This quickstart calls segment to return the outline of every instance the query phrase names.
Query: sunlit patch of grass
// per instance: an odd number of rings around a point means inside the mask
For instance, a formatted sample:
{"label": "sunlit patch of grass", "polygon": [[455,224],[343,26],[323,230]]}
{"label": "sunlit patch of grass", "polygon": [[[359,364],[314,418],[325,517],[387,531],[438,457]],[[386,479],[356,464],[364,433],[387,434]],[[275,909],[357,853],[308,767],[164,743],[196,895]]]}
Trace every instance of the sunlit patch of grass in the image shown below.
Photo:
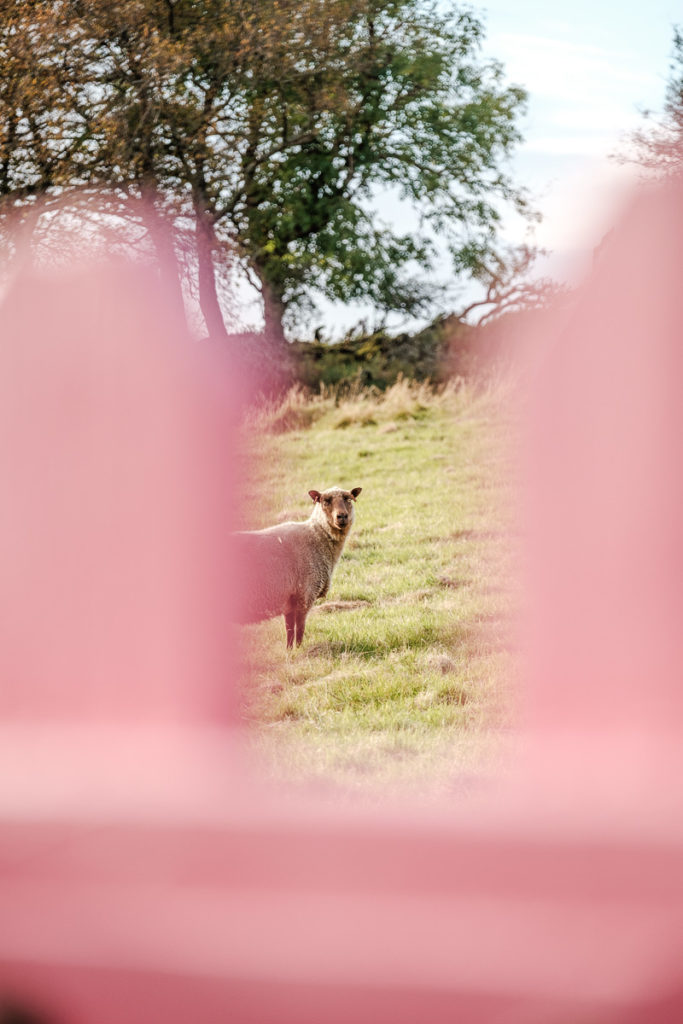
{"label": "sunlit patch of grass", "polygon": [[249,432],[278,434],[310,428],[334,403],[332,396],[326,392],[312,393],[298,384],[287,391],[285,395],[275,399],[263,400],[248,409],[245,419],[245,427]]}
{"label": "sunlit patch of grass", "polygon": [[[504,457],[498,443],[505,430],[497,421],[498,396],[460,383],[439,390],[401,380],[386,392],[360,392],[337,399],[329,393],[310,399],[314,412],[300,417],[300,427],[277,433],[251,425],[245,436],[249,473],[243,516],[245,527],[259,527],[282,518],[305,518],[310,511],[309,488],[362,486],[355,525],[333,579],[326,610],[314,609],[308,617],[303,647],[287,652],[283,619],[243,628],[248,674],[243,710],[265,773],[279,780],[316,780],[326,786],[368,796],[392,782],[425,793],[460,787],[460,780],[487,773],[501,761],[513,715],[512,678],[515,658],[510,641],[514,595],[510,585],[510,534],[506,526]],[[299,394],[286,408],[306,409],[306,399]]]}
{"label": "sunlit patch of grass", "polygon": [[440,387],[434,387],[428,382],[419,382],[400,377],[395,384],[383,392],[373,389],[348,396],[339,401],[331,423],[337,429],[349,427],[353,425],[366,427],[381,425],[379,433],[393,433],[403,421],[419,419],[427,415],[429,411],[454,406],[469,386],[459,380]]}

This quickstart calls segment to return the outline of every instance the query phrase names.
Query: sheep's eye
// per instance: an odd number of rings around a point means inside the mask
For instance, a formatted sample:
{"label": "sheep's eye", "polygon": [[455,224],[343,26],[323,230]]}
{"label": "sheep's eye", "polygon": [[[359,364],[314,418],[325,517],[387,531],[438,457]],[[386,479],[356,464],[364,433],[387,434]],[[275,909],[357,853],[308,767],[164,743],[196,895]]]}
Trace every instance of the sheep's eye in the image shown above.
{"label": "sheep's eye", "polygon": [[324,499],[324,504],[326,505],[330,505],[331,501],[331,499],[327,498]]}

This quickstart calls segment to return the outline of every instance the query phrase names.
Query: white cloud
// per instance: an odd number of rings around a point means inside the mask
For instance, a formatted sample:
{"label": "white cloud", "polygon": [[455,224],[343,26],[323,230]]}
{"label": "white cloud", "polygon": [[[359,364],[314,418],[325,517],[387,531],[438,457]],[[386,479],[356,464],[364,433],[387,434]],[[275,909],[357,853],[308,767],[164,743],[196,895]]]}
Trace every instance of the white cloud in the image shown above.
{"label": "white cloud", "polygon": [[491,37],[491,45],[502,59],[509,79],[522,82],[527,89],[547,97],[551,96],[574,102],[589,96],[596,98],[591,88],[598,82],[623,97],[624,86],[637,93],[648,92],[654,87],[661,93],[661,81],[654,75],[645,72],[633,66],[633,54],[622,51],[614,51],[593,45],[526,33],[499,33]]}
{"label": "white cloud", "polygon": [[582,157],[605,157],[616,150],[618,142],[613,135],[570,134],[547,135],[534,137],[524,145],[524,153],[545,154],[555,156]]}
{"label": "white cloud", "polygon": [[524,127],[525,143],[522,148],[530,153],[573,156],[606,156],[617,148],[620,138],[637,125],[640,117],[639,108],[661,96],[662,82],[656,75],[643,71],[629,52],[608,49],[594,45],[527,33],[502,32],[492,37],[491,44],[502,59],[510,80],[521,82],[529,92],[529,113]]}

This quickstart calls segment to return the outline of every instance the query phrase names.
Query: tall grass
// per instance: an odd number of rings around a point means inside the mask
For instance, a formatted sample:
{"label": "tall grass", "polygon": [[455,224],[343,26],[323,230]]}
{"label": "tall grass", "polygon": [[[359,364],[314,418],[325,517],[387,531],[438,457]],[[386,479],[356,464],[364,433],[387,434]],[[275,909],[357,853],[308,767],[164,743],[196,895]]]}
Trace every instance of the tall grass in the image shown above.
{"label": "tall grass", "polygon": [[296,384],[280,398],[261,401],[249,409],[246,415],[246,426],[249,431],[277,434],[309,428],[323,416],[334,411],[331,421],[332,427],[341,428],[356,424],[363,426],[415,418],[430,410],[445,409],[455,413],[484,396],[488,402],[494,394],[500,396],[502,389],[501,382],[484,384],[457,378],[438,386],[426,381],[416,381],[401,376],[386,390],[363,387],[356,381],[338,388],[323,386],[316,392]]}

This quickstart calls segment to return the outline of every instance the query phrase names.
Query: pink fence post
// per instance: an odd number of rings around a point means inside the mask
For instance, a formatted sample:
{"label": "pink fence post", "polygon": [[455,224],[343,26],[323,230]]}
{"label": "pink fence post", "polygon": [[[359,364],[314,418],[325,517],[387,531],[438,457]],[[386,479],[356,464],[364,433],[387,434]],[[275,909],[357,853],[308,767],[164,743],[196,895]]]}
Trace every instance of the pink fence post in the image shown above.
{"label": "pink fence post", "polygon": [[495,1024],[663,1024],[683,1018],[683,875],[681,635],[681,307],[676,287],[681,264],[683,194],[680,182],[639,197],[606,249],[566,324],[552,336],[537,373],[527,460],[526,532],[529,539],[526,740],[519,771],[493,795],[468,806],[347,808],[259,789],[232,748],[224,695],[234,692],[235,678],[222,625],[232,574],[224,539],[230,488],[220,469],[235,404],[228,395],[214,404],[215,373],[200,370],[141,283],[113,270],[19,284],[3,309],[0,360],[0,467],[6,495],[0,510],[2,670],[0,742],[0,995],[50,1021],[72,1024],[166,1023],[345,1024],[349,1021]]}

